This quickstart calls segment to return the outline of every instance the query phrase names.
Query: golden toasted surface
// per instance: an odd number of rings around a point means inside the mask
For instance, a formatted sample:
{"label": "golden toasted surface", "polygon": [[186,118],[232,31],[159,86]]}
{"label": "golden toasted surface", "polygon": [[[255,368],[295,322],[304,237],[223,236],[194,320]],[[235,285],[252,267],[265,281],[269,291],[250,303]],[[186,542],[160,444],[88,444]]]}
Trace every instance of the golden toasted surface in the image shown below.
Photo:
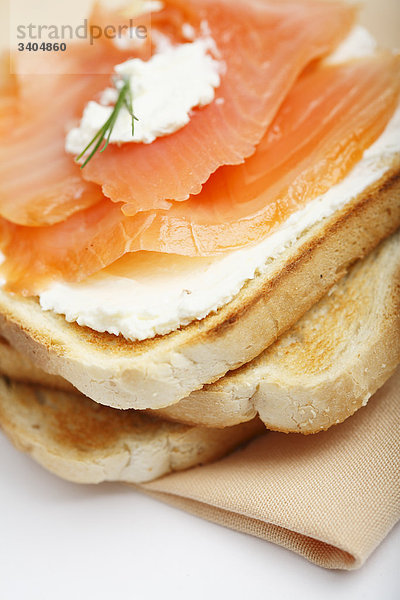
{"label": "golden toasted surface", "polygon": [[375,252],[359,263],[314,307],[284,336],[266,351],[261,360],[279,360],[281,368],[289,368],[291,374],[297,376],[313,376],[331,368],[333,364],[347,352],[355,350],[374,336],[384,321],[389,320],[392,327],[396,327],[397,315],[400,319],[400,231],[392,239],[378,248]]}
{"label": "golden toasted surface", "polygon": [[17,383],[2,377],[0,381],[0,426],[18,448],[27,452],[41,464],[61,477],[81,483],[97,483],[103,481],[126,481],[135,483],[150,480],[170,472],[184,469],[216,459],[258,434],[264,429],[258,420],[221,431],[170,423],[132,410],[121,411],[99,405],[78,393],[67,393],[44,388],[39,386]]}
{"label": "golden toasted surface", "polygon": [[400,230],[360,262],[288,331],[258,357],[246,365],[228,374],[221,380],[194,393],[174,406],[154,412],[165,417],[187,423],[200,423],[212,426],[225,426],[251,419],[258,413],[268,428],[283,431],[299,431],[303,433],[315,433],[345,419],[366,403],[372,395],[391,375],[400,361]]}

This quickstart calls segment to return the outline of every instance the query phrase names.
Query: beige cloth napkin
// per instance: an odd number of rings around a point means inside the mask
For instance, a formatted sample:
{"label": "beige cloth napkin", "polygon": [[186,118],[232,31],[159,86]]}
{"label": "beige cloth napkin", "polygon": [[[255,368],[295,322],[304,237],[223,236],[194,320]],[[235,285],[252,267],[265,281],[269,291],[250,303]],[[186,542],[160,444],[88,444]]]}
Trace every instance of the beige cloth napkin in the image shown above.
{"label": "beige cloth napkin", "polygon": [[354,569],[360,567],[400,518],[400,369],[369,402],[367,406],[345,422],[323,433],[310,436],[295,434],[267,433],[243,449],[216,463],[169,476],[141,487],[146,492],[163,501],[221,525],[265,539],[297,552],[318,565],[333,569]]}

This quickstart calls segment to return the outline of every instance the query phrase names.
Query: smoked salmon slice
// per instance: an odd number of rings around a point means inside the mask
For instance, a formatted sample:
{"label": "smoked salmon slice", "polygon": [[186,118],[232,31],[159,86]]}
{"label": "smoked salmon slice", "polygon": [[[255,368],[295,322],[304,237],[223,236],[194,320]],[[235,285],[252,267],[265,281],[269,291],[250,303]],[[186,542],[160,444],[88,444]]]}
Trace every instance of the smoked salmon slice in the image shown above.
{"label": "smoked salmon slice", "polygon": [[175,202],[169,210],[156,210],[139,213],[132,217],[123,214],[119,206],[106,199],[53,227],[31,228],[14,226],[3,220],[0,225],[6,258],[3,269],[10,289],[26,294],[37,293],[47,281],[54,279],[82,280],[111,264],[126,253],[144,250],[195,256],[208,256],[261,241],[295,211],[342,179],[361,157],[365,149],[380,135],[398,104],[400,81],[400,57],[383,54],[376,57],[357,60],[337,66],[321,66],[308,70],[295,84],[253,156],[241,165],[223,167],[211,177],[199,195],[193,196],[186,202]]}
{"label": "smoked salmon slice", "polygon": [[[355,17],[354,7],[338,2],[324,2],[301,0],[277,2],[273,0],[232,1],[228,0],[166,0],[167,9],[184,7],[186,18],[198,31],[206,29],[216,43],[217,55],[224,64],[220,87],[216,91],[216,99],[209,105],[193,112],[190,122],[182,129],[169,136],[159,138],[149,145],[131,143],[107,148],[107,153],[97,155],[83,170],[83,178],[102,186],[105,195],[115,202],[122,203],[126,216],[156,208],[165,208],[165,200],[184,201],[191,195],[199,193],[203,185],[220,166],[241,164],[246,157],[252,155],[294,82],[307,64],[331,51],[349,32]],[[153,28],[163,17],[162,12],[153,16]]]}
{"label": "smoked salmon slice", "polygon": [[[90,206],[101,198],[99,187],[82,180],[79,171],[65,153],[63,141],[64,131],[64,122],[56,112],[49,110],[45,118],[30,119],[20,126],[19,114],[13,116],[13,122],[4,113],[0,123],[0,214],[13,222],[31,226],[54,223],[63,220],[76,211]],[[67,98],[72,99],[66,90],[62,103],[67,102]],[[10,132],[11,121],[14,126]]]}
{"label": "smoked salmon slice", "polygon": [[17,112],[15,103],[16,85],[12,78],[8,78],[8,80],[4,80],[0,88],[0,136],[7,133],[15,125],[17,117]]}
{"label": "smoked salmon slice", "polygon": [[[216,101],[204,109],[195,111],[190,123],[180,131],[149,144],[127,144],[122,147],[109,147],[106,154],[98,155],[82,172],[64,149],[66,131],[82,113],[84,106],[109,84],[113,67],[131,56],[106,40],[100,42],[88,52],[86,47],[70,44],[66,56],[44,59],[58,61],[58,75],[19,75],[15,101],[19,111],[16,120],[0,119],[0,215],[13,223],[36,227],[61,222],[73,214],[97,203],[103,194],[122,204],[126,214],[168,206],[165,200],[184,200],[200,191],[203,184],[218,167],[225,164],[239,164],[253,152],[297,76],[309,62],[333,49],[349,30],[354,20],[354,9],[339,2],[320,3],[306,0],[275,2],[270,0],[243,2],[220,0],[169,0],[165,10],[153,17],[154,26],[167,33],[176,41],[182,41],[177,33],[186,19],[196,26],[199,33],[206,28],[215,39],[225,71]],[[117,22],[117,18],[95,6],[90,22]],[[79,76],[70,73],[103,72],[103,74]],[[9,97],[0,101],[9,110]]]}
{"label": "smoked salmon slice", "polygon": [[15,126],[17,115],[17,108],[15,100],[17,93],[17,78],[10,73],[9,55],[4,54],[0,56],[0,137],[3,132],[6,133]]}
{"label": "smoked salmon slice", "polygon": [[[17,64],[23,73],[8,78],[8,82],[0,91],[0,216],[18,224],[32,226],[53,224],[64,220],[73,213],[97,203],[103,196],[100,187],[83,180],[79,167],[64,150],[66,130],[75,123],[87,102],[109,85],[114,66],[128,57],[125,52],[98,44],[88,51],[87,44],[71,44],[67,55],[50,69],[48,62],[52,59],[46,54],[45,60],[50,74],[27,75],[26,65]],[[97,64],[101,65],[101,74],[97,73]]]}

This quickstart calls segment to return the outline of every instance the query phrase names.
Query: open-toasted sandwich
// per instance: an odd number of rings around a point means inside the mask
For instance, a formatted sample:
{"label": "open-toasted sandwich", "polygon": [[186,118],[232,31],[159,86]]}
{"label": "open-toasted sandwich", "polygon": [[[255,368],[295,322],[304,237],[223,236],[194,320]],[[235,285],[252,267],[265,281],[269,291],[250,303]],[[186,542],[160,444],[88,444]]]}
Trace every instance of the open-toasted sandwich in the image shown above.
{"label": "open-toasted sandwich", "polygon": [[[400,233],[396,233],[368,257],[355,265],[347,276],[285,335],[252,362],[168,409],[157,411],[151,416],[133,409],[123,411],[102,406],[78,393],[65,379],[44,373],[4,341],[0,341],[0,426],[15,444],[49,470],[66,479],[82,483],[93,483],[116,480],[137,483],[216,459],[266,430],[256,415],[257,411],[268,428],[306,433],[315,433],[343,421],[368,401],[371,395],[391,376],[400,360]],[[186,425],[166,421],[163,416],[170,420],[183,421]]]}
{"label": "open-toasted sandwich", "polygon": [[[41,85],[32,85],[32,77],[20,73],[5,78],[1,91],[0,148],[0,242],[3,254],[0,300],[0,333],[11,347],[3,346],[3,365],[15,363],[13,376],[75,389],[97,403],[118,409],[141,409],[193,426],[224,427],[249,421],[258,414],[269,428],[310,433],[322,430],[350,415],[388,378],[400,360],[398,344],[398,234],[343,279],[353,263],[367,255],[400,226],[400,56],[378,48],[369,33],[355,25],[355,8],[342,2],[246,0],[168,0],[156,8],[144,43],[99,38],[89,57],[79,44],[71,45],[57,72],[41,76]],[[96,5],[90,23],[125,25],[127,12],[109,12]],[[46,92],[55,99],[47,110],[37,108]],[[99,73],[88,73],[88,61],[101,65]],[[140,10],[129,23],[140,24]]]}

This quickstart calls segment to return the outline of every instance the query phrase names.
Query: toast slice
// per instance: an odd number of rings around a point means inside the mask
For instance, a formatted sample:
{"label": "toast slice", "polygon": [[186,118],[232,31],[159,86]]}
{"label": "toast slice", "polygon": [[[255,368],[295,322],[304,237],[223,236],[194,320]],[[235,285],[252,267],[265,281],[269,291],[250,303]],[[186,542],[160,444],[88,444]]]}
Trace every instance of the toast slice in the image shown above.
{"label": "toast slice", "polygon": [[0,375],[4,376],[6,379],[10,379],[16,382],[37,385],[51,389],[61,391],[79,393],[67,380],[59,376],[49,374],[39,368],[26,357],[13,348],[7,341],[0,337]]}
{"label": "toast slice", "polygon": [[221,378],[230,370],[238,368],[256,357],[294,324],[344,275],[351,264],[368,253],[400,226],[400,154],[379,157],[380,164],[385,159],[386,173],[341,209],[308,229],[276,258],[271,260],[252,280],[248,281],[234,299],[215,313],[168,335],[140,342],[130,342],[120,337],[96,332],[73,323],[67,323],[63,317],[41,309],[36,299],[26,299],[0,291],[0,333],[19,351],[48,373],[61,375],[83,393],[97,402],[117,408],[158,409],[173,405],[194,391]]}
{"label": "toast slice", "polygon": [[357,263],[345,277],[287,333],[249,364],[227,375],[223,379],[192,394],[186,399],[173,406],[157,411],[159,415],[181,422],[201,424],[214,427],[229,426],[259,416],[268,428],[287,432],[316,433],[344,420],[365,404],[369,399],[390,377],[400,363],[400,230],[364,259]]}
{"label": "toast slice", "polygon": [[120,411],[102,406],[77,393],[61,392],[34,385],[29,386],[0,377],[0,426],[19,449],[28,453],[39,463],[50,471],[65,479],[78,483],[99,483],[105,481],[119,481],[137,483],[149,481],[171,472],[185,469],[220,458],[241,444],[248,441],[265,429],[258,420],[222,430],[193,427],[171,423],[133,411]]}
{"label": "toast slice", "polygon": [[[214,427],[228,427],[253,419],[258,413],[268,428],[288,432],[315,433],[343,420],[360,408],[391,375],[400,361],[400,230],[364,259],[357,263],[345,277],[287,333],[256,359],[213,384],[193,393],[189,397],[170,407],[153,411],[157,416],[191,425]],[[60,377],[47,375],[0,338],[0,373],[19,380],[40,384],[58,389],[71,390],[72,385]]]}

